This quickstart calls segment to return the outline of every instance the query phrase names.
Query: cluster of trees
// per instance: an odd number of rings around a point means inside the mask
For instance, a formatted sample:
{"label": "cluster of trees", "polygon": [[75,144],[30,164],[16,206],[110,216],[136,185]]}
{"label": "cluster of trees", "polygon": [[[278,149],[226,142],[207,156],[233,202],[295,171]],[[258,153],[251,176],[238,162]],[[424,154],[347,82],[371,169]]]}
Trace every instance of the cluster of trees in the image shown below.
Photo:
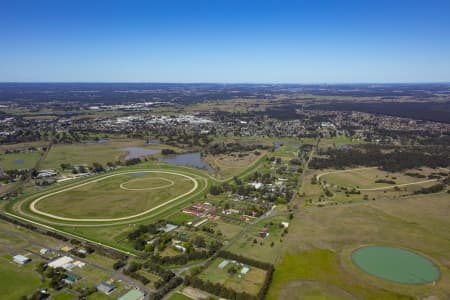
{"label": "cluster of trees", "polygon": [[[232,182],[226,182],[222,184],[211,186],[210,191],[211,195],[218,195],[227,192],[245,197],[254,197],[258,199],[264,199],[268,202],[273,203],[275,202],[280,203],[287,203],[292,198],[294,190],[297,184],[297,177],[289,177],[287,183],[281,186],[274,185],[270,186],[267,185],[272,184],[278,179],[269,173],[260,173],[256,171],[248,177],[247,177],[245,182],[236,176]],[[248,209],[246,214],[251,214],[254,210],[258,216],[265,212],[264,204],[249,210]],[[263,186],[257,189],[248,182],[259,182],[263,183]]]}
{"label": "cluster of trees", "polygon": [[167,128],[161,128],[161,134],[165,136],[164,144],[172,146],[176,146],[187,145],[188,147],[199,146],[203,147],[209,144],[213,139],[208,137],[207,135],[203,135],[197,132],[190,133],[183,130],[171,129],[173,130],[167,130]]}
{"label": "cluster of trees", "polygon": [[256,296],[249,294],[245,292],[238,292],[228,287],[227,287],[220,283],[215,283],[208,281],[204,281],[197,277],[186,277],[186,283],[194,287],[205,291],[213,294],[227,299],[244,300],[258,300],[264,298],[257,298]]}
{"label": "cluster of trees", "polygon": [[416,172],[407,172],[404,174],[411,177],[420,178],[426,178],[426,175],[421,174]]}
{"label": "cluster of trees", "polygon": [[151,261],[144,262],[143,267],[150,272],[155,274],[162,279],[153,283],[157,291],[149,295],[150,299],[158,300],[162,298],[173,289],[181,284],[183,281],[181,278],[176,276],[173,272],[162,267],[156,264]]}
{"label": "cluster of trees", "polygon": [[26,180],[30,175],[30,171],[32,174],[33,170],[34,169],[28,170],[30,169],[16,169],[14,170],[6,170],[3,174],[3,176],[0,176],[0,180],[6,183],[8,183],[18,180],[16,179],[22,180]]}
{"label": "cluster of trees", "polygon": [[[162,282],[166,282],[170,280],[171,278],[175,277],[175,273],[169,270],[164,268],[159,265],[152,262],[153,261],[147,260],[149,261],[144,262],[143,267],[150,272],[155,274],[159,276],[161,278]],[[161,286],[161,284],[158,285]]]}
{"label": "cluster of trees", "polygon": [[391,184],[395,184],[397,183],[393,180],[387,179],[378,179],[374,181],[376,182],[374,183],[380,183]]}
{"label": "cluster of trees", "polygon": [[48,299],[49,295],[48,293],[43,293],[39,290],[37,290],[30,296],[24,296],[20,297],[20,300],[41,300]]}
{"label": "cluster of trees", "polygon": [[115,262],[114,261],[113,268],[114,270],[118,270],[123,267],[127,264],[126,260],[120,259],[118,260]]}
{"label": "cluster of trees", "polygon": [[43,140],[48,141],[51,131],[50,127],[41,129],[41,130],[19,128],[21,126],[29,126],[29,124],[18,124],[15,126],[20,129],[14,131],[8,135],[2,136],[0,139],[0,144],[12,144],[24,142],[30,142]]}
{"label": "cluster of trees", "polygon": [[123,274],[128,276],[139,281],[143,284],[145,285],[151,282],[150,281],[150,280],[141,274],[140,274],[136,272],[142,268],[142,264],[133,261],[129,264],[128,268],[123,269]]}
{"label": "cluster of trees", "polygon": [[248,265],[263,269],[267,271],[274,270],[274,266],[273,265],[269,263],[256,260],[252,258],[247,257],[227,251],[220,251],[218,254],[220,257],[231,260],[235,260]]}
{"label": "cluster of trees", "polygon": [[170,155],[177,154],[175,153],[177,152],[172,149],[162,149],[161,152],[162,155]]}
{"label": "cluster of trees", "polygon": [[159,228],[165,225],[166,223],[165,221],[161,220],[160,221],[146,225],[141,225],[135,230],[129,233],[127,237],[130,242],[131,240],[134,244],[135,249],[140,251],[144,250],[147,244],[146,243],[146,234],[156,234],[159,232]]}
{"label": "cluster of trees", "polygon": [[320,157],[316,157],[312,159],[309,165],[311,168],[318,169],[332,168],[341,169],[347,167],[364,165],[365,166],[377,166],[386,171],[395,172],[424,166],[432,168],[443,167],[450,165],[450,154],[444,149],[429,149],[413,148],[403,149],[395,148],[388,152],[383,152],[381,148],[373,145],[360,146],[359,150],[355,148],[349,150],[330,149],[318,153],[329,158]]}
{"label": "cluster of trees", "polygon": [[92,286],[78,286],[76,289],[76,290],[79,294],[79,299],[82,300],[86,300],[88,296],[92,295],[93,294],[98,291],[97,290],[96,287],[91,285]]}
{"label": "cluster of trees", "polygon": [[46,278],[50,279],[50,285],[53,289],[58,290],[59,290],[66,286],[66,285],[63,280],[68,276],[64,273],[67,272],[62,268],[52,268],[48,267],[46,263],[41,263],[37,266],[36,271]]}
{"label": "cluster of trees", "polygon": [[424,187],[419,189],[414,192],[416,194],[425,194],[436,193],[441,191],[444,190],[445,186],[445,184],[439,183],[434,185],[433,185],[429,187]]}
{"label": "cluster of trees", "polygon": [[138,238],[142,235],[146,233],[155,234],[159,232],[160,227],[165,225],[165,221],[159,221],[155,223],[151,223],[147,225],[141,225],[135,230],[129,233],[127,237],[130,241],[136,240]]}
{"label": "cluster of trees", "polygon": [[205,154],[219,155],[220,154],[227,154],[233,152],[253,151],[259,149],[268,149],[272,148],[269,146],[258,144],[253,144],[231,143],[214,143],[216,144],[209,145],[205,151],[204,150]]}
{"label": "cluster of trees", "polygon": [[183,283],[183,279],[177,276],[176,276],[172,278],[166,283],[166,284],[160,287],[159,287],[157,291],[150,294],[149,297],[150,300],[158,300],[163,299],[165,295],[166,295],[172,290]]}
{"label": "cluster of trees", "polygon": [[139,158],[133,158],[125,161],[125,165],[128,166],[135,165],[141,163],[141,159]]}
{"label": "cluster of trees", "polygon": [[205,247],[208,249],[196,249],[190,245],[186,245],[187,250],[183,253],[178,255],[172,256],[165,256],[155,255],[150,258],[152,262],[157,264],[164,265],[181,265],[185,264],[190,261],[195,260],[203,259],[207,258],[211,256],[215,253],[222,247],[222,243],[218,241],[214,241],[206,245],[206,241],[199,239],[194,239],[193,242],[201,246],[198,247]]}
{"label": "cluster of trees", "polygon": [[209,257],[209,251],[203,250],[196,250],[189,252],[187,251],[181,254],[173,256],[162,256],[158,255],[154,256],[151,257],[151,261],[158,264],[165,265],[182,265],[192,260],[204,259]]}

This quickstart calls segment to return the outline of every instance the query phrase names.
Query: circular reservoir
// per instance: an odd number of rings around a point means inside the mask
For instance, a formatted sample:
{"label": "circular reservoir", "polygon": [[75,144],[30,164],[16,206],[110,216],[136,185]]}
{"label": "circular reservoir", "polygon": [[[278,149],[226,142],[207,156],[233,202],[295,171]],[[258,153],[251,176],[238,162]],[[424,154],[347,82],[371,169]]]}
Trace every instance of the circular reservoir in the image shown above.
{"label": "circular reservoir", "polygon": [[440,276],[439,268],[430,260],[411,251],[395,247],[381,246],[367,246],[355,250],[351,255],[353,263],[357,265],[362,270],[376,277],[402,284],[426,284],[437,280]]}

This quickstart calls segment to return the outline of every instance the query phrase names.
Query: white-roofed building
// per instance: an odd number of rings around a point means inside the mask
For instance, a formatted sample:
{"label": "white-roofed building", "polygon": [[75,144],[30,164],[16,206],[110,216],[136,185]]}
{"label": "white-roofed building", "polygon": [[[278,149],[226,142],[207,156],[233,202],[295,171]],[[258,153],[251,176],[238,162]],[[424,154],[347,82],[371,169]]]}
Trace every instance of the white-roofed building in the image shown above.
{"label": "white-roofed building", "polygon": [[13,261],[18,264],[23,265],[28,263],[31,262],[31,259],[28,257],[21,255],[17,255],[13,257]]}
{"label": "white-roofed building", "polygon": [[75,261],[70,257],[66,256],[62,256],[62,257],[56,259],[49,263],[48,266],[51,268],[64,268],[67,266],[72,266],[72,262]]}

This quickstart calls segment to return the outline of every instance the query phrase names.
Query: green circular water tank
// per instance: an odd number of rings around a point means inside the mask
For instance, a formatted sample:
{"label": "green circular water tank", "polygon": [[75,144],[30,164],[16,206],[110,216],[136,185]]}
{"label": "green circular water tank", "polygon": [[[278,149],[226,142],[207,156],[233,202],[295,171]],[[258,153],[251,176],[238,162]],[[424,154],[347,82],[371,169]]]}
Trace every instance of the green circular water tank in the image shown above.
{"label": "green circular water tank", "polygon": [[424,284],[433,282],[439,279],[440,275],[439,268],[430,260],[411,251],[399,248],[386,246],[367,246],[358,249],[353,252],[351,256],[354,263],[362,270],[372,275],[386,280],[404,284]]}

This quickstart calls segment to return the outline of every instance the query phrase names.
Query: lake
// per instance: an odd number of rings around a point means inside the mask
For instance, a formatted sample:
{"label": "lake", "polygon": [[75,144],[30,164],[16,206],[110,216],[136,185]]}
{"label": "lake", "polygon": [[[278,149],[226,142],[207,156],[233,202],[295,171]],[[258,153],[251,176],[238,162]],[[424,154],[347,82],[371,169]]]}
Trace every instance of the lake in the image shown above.
{"label": "lake", "polygon": [[157,145],[161,144],[160,140],[156,139],[149,139],[147,142],[147,144],[153,145]]}
{"label": "lake", "polygon": [[160,153],[160,150],[151,149],[147,148],[139,147],[127,147],[121,149],[127,151],[127,155],[124,158],[124,160],[129,160],[131,159],[145,157],[151,155]]}
{"label": "lake", "polygon": [[170,165],[181,166],[196,167],[201,169],[205,169],[209,171],[214,172],[215,170],[207,163],[202,159],[201,154],[200,152],[193,152],[195,153],[190,153],[174,155],[169,156],[161,158],[159,158],[160,161],[164,161],[166,163]]}
{"label": "lake", "polygon": [[84,144],[89,145],[99,144],[103,144],[109,140],[107,139],[99,139],[97,140],[89,141],[85,141]]}

